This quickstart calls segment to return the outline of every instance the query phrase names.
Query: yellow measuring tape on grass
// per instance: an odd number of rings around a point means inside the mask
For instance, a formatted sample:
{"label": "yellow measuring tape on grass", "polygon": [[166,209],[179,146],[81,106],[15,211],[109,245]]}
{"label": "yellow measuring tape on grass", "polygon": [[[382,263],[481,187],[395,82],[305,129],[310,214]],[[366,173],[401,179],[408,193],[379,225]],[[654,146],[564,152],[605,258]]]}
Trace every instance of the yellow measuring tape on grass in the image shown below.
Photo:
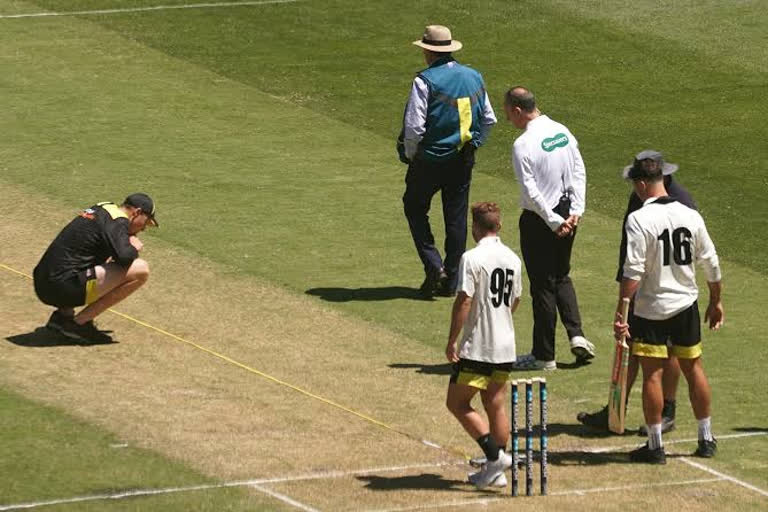
{"label": "yellow measuring tape on grass", "polygon": [[[394,427],[376,419],[316,394],[270,375],[208,348],[152,325],[126,314],[112,309],[107,310],[116,315],[178,341],[184,343],[268,380],[326,404],[335,407],[380,427],[408,438],[433,448],[440,449],[468,460],[472,457],[459,450],[443,446]],[[32,280],[30,275],[19,271],[4,264],[0,264],[0,268]]]}

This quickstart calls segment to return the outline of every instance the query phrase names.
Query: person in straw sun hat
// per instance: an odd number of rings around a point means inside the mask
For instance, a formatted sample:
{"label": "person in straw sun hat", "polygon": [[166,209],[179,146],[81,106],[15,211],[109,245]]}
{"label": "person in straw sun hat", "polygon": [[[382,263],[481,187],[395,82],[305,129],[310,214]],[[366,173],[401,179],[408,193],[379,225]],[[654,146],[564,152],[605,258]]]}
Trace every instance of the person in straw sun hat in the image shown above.
{"label": "person in straw sun hat", "polygon": [[[422,48],[427,68],[419,72],[414,79],[403,117],[403,126],[397,145],[400,160],[408,165],[406,177],[406,188],[403,198],[404,210],[415,245],[425,271],[425,278],[420,290],[422,297],[430,299],[435,295],[452,296],[456,293],[459,261],[466,248],[469,190],[476,149],[484,143],[493,125],[497,122],[480,72],[458,63],[451,54],[461,49],[463,43],[452,38],[451,31],[445,26],[431,25],[426,27],[423,37],[412,44]],[[445,225],[445,260],[437,249],[429,223],[428,216],[432,198],[437,191],[441,192]]]}

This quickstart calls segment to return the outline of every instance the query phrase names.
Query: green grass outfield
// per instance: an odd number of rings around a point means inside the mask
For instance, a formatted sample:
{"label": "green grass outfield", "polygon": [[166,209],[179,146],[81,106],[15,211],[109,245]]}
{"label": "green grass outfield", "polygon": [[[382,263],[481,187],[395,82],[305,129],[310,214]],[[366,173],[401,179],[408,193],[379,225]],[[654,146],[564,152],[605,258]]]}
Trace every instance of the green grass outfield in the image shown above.
{"label": "green grass outfield", "polygon": [[[394,143],[411,78],[422,66],[420,50],[410,45],[428,22],[447,23],[466,47],[456,57],[482,71],[500,122],[478,158],[471,199],[499,201],[506,215],[503,237],[516,249],[517,189],[507,157],[516,132],[503,121],[501,97],[509,85],[525,84],[537,92],[543,112],[568,125],[580,142],[588,170],[588,208],[574,254],[574,276],[588,334],[598,345],[601,357],[588,368],[555,373],[556,390],[574,401],[558,414],[571,419],[580,408],[602,406],[610,347],[609,326],[616,295],[614,277],[618,235],[628,189],[617,176],[636,151],[653,146],[682,167],[678,177],[696,197],[723,260],[727,326],[719,335],[705,334],[705,362],[714,390],[716,432],[768,429],[764,407],[766,353],[758,320],[768,296],[765,290],[768,244],[762,234],[768,231],[766,116],[766,13],[758,0],[729,7],[710,1],[661,8],[649,0],[626,6],[618,2],[476,2],[471,10],[465,2],[359,2],[336,0],[231,8],[178,10],[48,18],[0,19],[0,89],[4,103],[0,120],[0,184],[21,188],[70,210],[141,189],[157,198],[162,229],[146,234],[148,245],[155,237],[240,273],[264,278],[296,294],[309,294],[344,313],[358,317],[435,349],[434,365],[441,362],[450,301],[420,302],[408,298],[422,277],[401,210],[404,169],[395,158]],[[102,475],[104,484],[77,487],[92,476],[90,469],[66,464],[60,483],[48,487],[49,473],[27,471],[24,488],[17,488],[18,474],[3,466],[0,489],[17,489],[0,502],[35,500],[65,493],[199,481],[190,471],[177,476],[155,455],[137,452],[125,472]],[[714,467],[765,489],[768,478],[765,437],[755,437],[721,453]],[[124,1],[73,1],[27,2],[0,0],[0,14],[127,7]],[[66,417],[4,392],[5,410],[16,411],[8,429],[24,432],[13,420],[31,414],[71,425]],[[518,315],[519,353],[530,348],[530,308],[526,301]],[[107,434],[93,433],[97,458],[111,454]],[[29,437],[3,437],[3,444],[19,455]],[[695,432],[681,391],[681,431]],[[236,510],[241,497],[235,492],[220,499]],[[432,207],[435,233],[441,230],[438,200]],[[187,502],[171,499],[161,507],[184,509]],[[158,5],[151,0],[134,0],[130,6]],[[20,215],[34,210],[34,205],[19,205]],[[561,342],[560,358],[570,360]]]}
{"label": "green grass outfield", "polygon": [[84,500],[73,503],[46,506],[45,510],[157,510],[184,511],[205,509],[238,511],[255,510],[274,510],[275,504],[245,494],[236,488],[215,488],[198,491],[171,493],[155,496],[147,494],[141,496],[142,491],[160,488],[183,488],[197,486],[215,486],[213,480],[151,452],[130,446],[109,433],[82,422],[59,410],[29,401],[14,393],[0,389],[0,430],[2,434],[3,456],[0,460],[0,510],[3,505],[57,501],[62,499],[114,494],[120,491],[132,491],[140,495],[124,501]]}

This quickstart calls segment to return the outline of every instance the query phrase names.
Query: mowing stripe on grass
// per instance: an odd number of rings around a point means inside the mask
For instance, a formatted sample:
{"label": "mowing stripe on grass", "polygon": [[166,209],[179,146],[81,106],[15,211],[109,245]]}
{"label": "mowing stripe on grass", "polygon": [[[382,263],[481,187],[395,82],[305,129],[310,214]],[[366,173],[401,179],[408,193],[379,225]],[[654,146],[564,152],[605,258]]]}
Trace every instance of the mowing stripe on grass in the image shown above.
{"label": "mowing stripe on grass", "polygon": [[[365,414],[287,382],[240,362],[225,355],[140,320],[124,313],[111,309],[107,310],[112,313],[134,323],[155,331],[163,335],[186,344],[256,375],[321,402],[344,411],[389,431],[400,435],[429,447],[445,451],[453,455],[462,457],[466,460],[471,459],[469,455],[460,450],[443,446],[392,426]],[[0,267],[25,278],[32,280],[32,276],[0,263]]]}
{"label": "mowing stripe on grass", "polygon": [[[154,489],[137,489],[106,494],[101,494],[34,502],[0,505],[0,512],[74,503],[105,500],[116,500],[134,497],[148,496],[236,487],[252,487],[276,498],[281,499],[305,510],[315,510],[284,495],[279,498],[275,494],[280,494],[265,488],[267,484],[295,482],[339,478],[387,472],[397,472],[421,469],[464,465],[465,461],[430,463],[372,468],[347,471],[331,471],[297,475],[234,481],[215,484],[206,484],[191,486]],[[766,491],[730,476],[684,458],[679,459],[685,463],[715,475],[713,478],[607,487],[600,487],[550,492],[550,496],[580,495],[669,486],[677,486],[724,481],[737,484],[767,496]],[[438,503],[410,507],[379,509],[372,509],[367,512],[399,512],[494,502],[502,498],[483,498],[481,499]],[[748,437],[746,435],[736,434],[729,436],[722,436],[717,439]],[[615,448],[605,447],[597,450],[607,451]],[[585,450],[584,453],[595,453],[596,450]],[[764,432],[751,433],[751,435],[764,435]]]}
{"label": "mowing stripe on grass", "polygon": [[731,476],[715,470],[703,464],[696,462],[684,457],[679,458],[679,460],[684,463],[701,470],[717,476],[724,479],[758,493],[768,498],[768,491],[764,490],[753,485]]}
{"label": "mowing stripe on grass", "polygon": [[272,4],[294,3],[304,0],[254,0],[252,1],[222,2],[218,3],[204,3],[173,5],[162,5],[146,7],[127,8],[58,12],[46,12],[5,15],[0,14],[0,18],[4,19],[49,17],[60,16],[70,16],[93,15],[116,14],[179,9],[194,9],[209,8],[230,7],[253,6]]}
{"label": "mowing stripe on grass", "polygon": [[117,492],[109,494],[101,494],[81,496],[51,500],[0,505],[0,512],[5,511],[29,509],[47,506],[103,500],[116,500],[135,497],[148,496],[236,487],[255,487],[263,491],[263,485],[267,484],[280,483],[359,476],[375,473],[394,472],[441,467],[464,464],[464,460],[460,462],[428,463],[409,465],[384,467],[347,471],[336,471],[322,472],[302,475],[243,480],[213,484],[153,489],[137,489]]}

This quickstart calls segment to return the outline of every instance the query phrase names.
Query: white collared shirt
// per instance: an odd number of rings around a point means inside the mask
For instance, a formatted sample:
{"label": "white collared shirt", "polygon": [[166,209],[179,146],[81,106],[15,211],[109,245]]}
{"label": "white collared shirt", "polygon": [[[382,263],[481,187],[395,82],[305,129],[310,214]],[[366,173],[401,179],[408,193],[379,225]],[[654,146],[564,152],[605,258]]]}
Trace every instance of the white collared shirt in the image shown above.
{"label": "white collared shirt", "polygon": [[570,215],[583,215],[585,208],[586,173],[585,166],[579,151],[577,140],[565,126],[552,120],[547,116],[542,114],[528,122],[524,133],[517,138],[513,145],[512,160],[517,180],[521,187],[520,200],[521,207],[534,212],[547,222],[550,228],[554,231],[566,220],[552,210],[558,205],[561,196],[567,191],[571,199]]}
{"label": "white collared shirt", "polygon": [[459,356],[464,359],[496,363],[514,362],[516,358],[514,327],[510,307],[522,293],[522,267],[520,258],[496,236],[489,236],[480,240],[476,247],[465,252],[461,259],[458,274],[459,278],[457,291],[465,293],[472,298],[471,308],[463,329],[463,334],[459,350]]}
{"label": "white collared shirt", "polygon": [[659,198],[648,198],[642,207],[628,216],[625,229],[627,237],[627,256],[623,269],[623,277],[640,281],[635,297],[635,314],[640,317],[655,320],[667,319],[691,306],[698,297],[698,288],[696,283],[694,263],[701,265],[709,282],[719,282],[721,278],[718,255],[701,216],[698,212],[676,201],[665,203],[666,199],[655,204]]}

